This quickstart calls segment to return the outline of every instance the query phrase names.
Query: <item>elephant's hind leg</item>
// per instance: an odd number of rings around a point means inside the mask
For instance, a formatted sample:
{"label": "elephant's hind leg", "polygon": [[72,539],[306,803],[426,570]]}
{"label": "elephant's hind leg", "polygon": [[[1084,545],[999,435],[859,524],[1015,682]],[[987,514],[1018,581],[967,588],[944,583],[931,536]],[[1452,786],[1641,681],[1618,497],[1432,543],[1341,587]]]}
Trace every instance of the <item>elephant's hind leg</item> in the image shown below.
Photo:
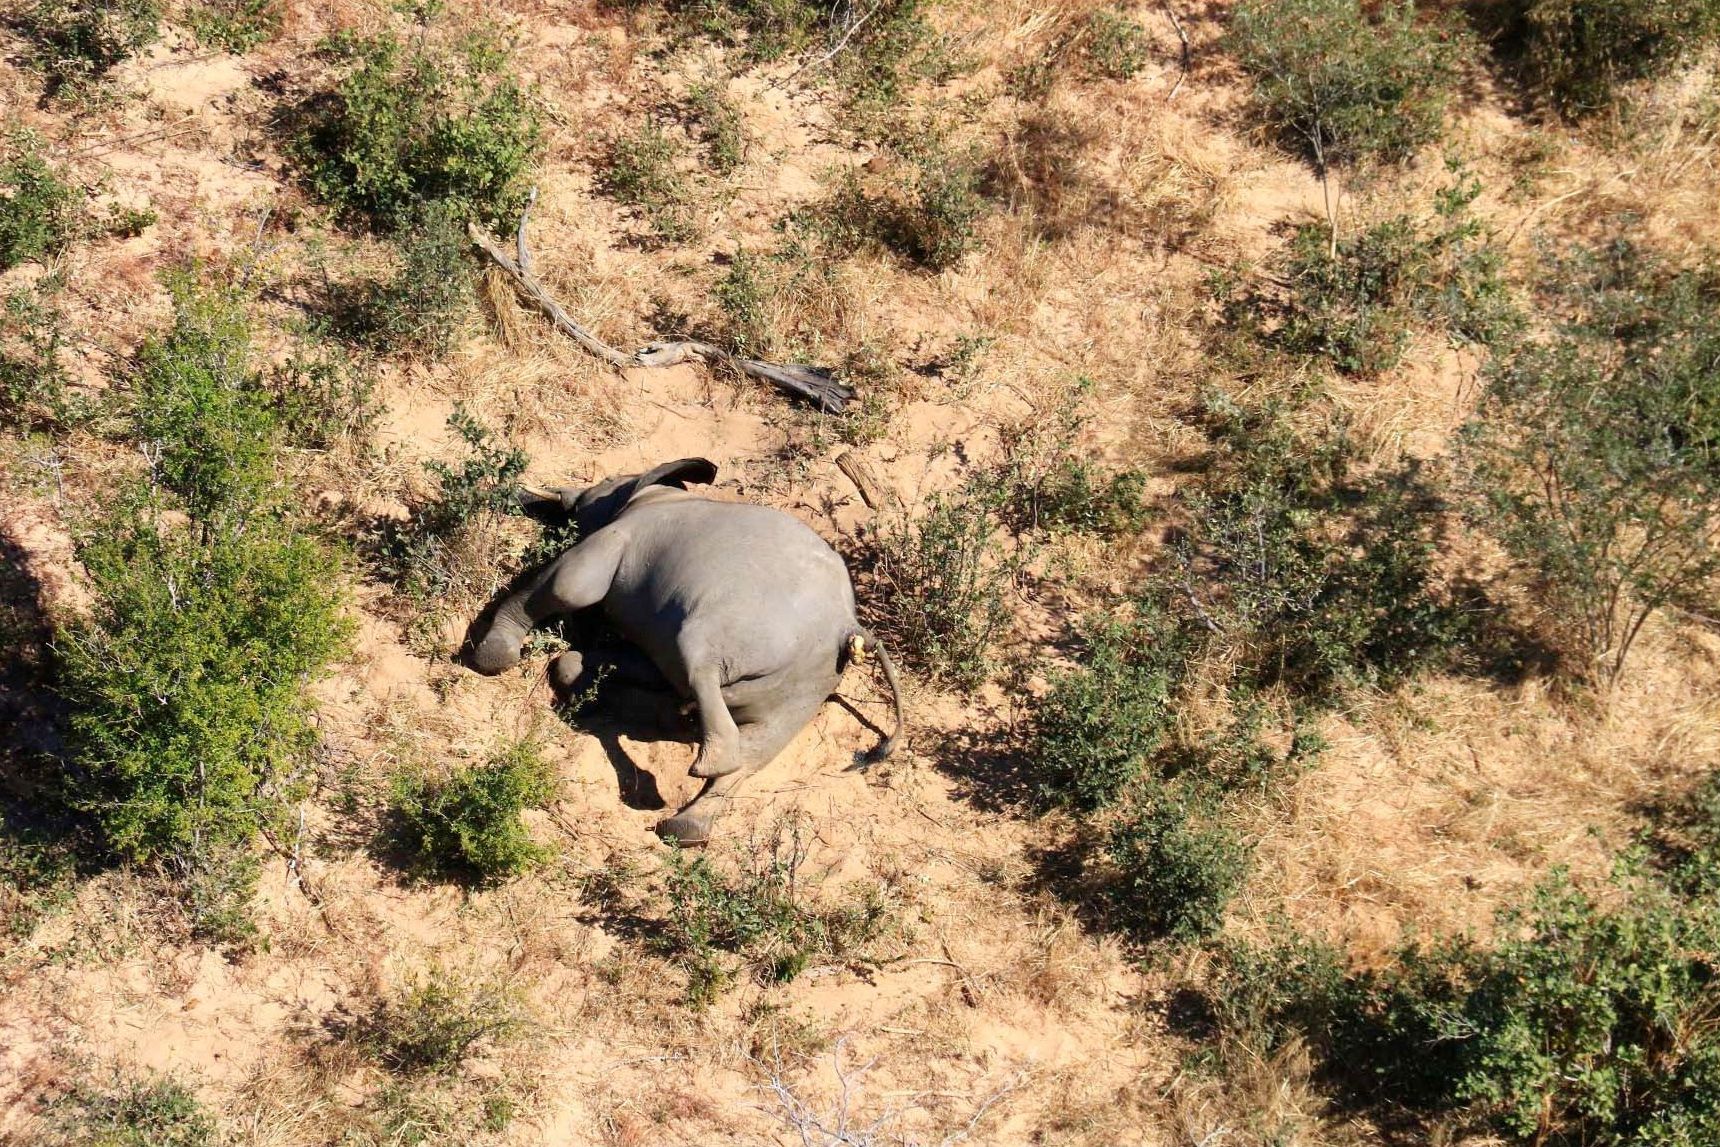
{"label": "elephant's hind leg", "polygon": [[722,686],[718,666],[713,662],[707,661],[690,670],[689,680],[699,711],[702,732],[700,748],[690,771],[693,776],[718,779],[737,773],[745,763],[740,732],[722,696]]}
{"label": "elephant's hind leg", "polygon": [[742,767],[726,774],[709,779],[699,794],[672,817],[660,822],[655,829],[659,835],[684,846],[701,845],[708,842],[717,819],[741,784],[775,758],[813,717],[822,703],[824,694],[797,704],[786,706],[767,719],[739,726]]}

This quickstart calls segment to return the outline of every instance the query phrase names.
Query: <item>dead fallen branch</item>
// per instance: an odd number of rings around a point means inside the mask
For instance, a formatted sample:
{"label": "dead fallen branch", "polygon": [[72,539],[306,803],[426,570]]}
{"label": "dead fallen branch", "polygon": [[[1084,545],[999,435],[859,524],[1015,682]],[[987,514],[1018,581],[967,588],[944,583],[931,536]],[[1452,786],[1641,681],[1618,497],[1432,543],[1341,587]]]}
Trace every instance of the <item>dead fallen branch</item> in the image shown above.
{"label": "dead fallen branch", "polygon": [[852,450],[847,450],[837,457],[834,463],[853,484],[867,508],[875,510],[883,506],[899,504],[893,491],[879,480],[865,459]]}
{"label": "dead fallen branch", "polygon": [[803,364],[777,364],[738,357],[711,343],[690,340],[652,343],[631,354],[607,345],[565,311],[530,271],[530,255],[526,247],[523,216],[516,237],[517,257],[508,253],[497,241],[474,222],[467,225],[472,242],[510,278],[518,294],[539,309],[560,330],[592,354],[618,369],[631,367],[654,368],[669,366],[695,359],[730,368],[743,375],[769,383],[780,390],[810,402],[826,413],[840,413],[854,392],[826,369]]}

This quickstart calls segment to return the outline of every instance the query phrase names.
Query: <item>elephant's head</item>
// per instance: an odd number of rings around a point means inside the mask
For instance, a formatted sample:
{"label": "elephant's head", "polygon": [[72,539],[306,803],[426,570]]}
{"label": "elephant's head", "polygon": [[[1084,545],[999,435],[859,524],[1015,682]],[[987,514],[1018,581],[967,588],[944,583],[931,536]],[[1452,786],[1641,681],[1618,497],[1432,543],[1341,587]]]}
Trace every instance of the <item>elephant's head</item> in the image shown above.
{"label": "elephant's head", "polygon": [[661,464],[643,473],[610,477],[584,489],[563,488],[544,493],[521,492],[520,501],[527,512],[538,517],[555,517],[564,522],[570,518],[577,524],[579,538],[589,537],[615,520],[637,493],[655,486],[671,486],[684,489],[688,483],[707,484],[713,482],[717,471],[715,464],[704,458],[692,457]]}

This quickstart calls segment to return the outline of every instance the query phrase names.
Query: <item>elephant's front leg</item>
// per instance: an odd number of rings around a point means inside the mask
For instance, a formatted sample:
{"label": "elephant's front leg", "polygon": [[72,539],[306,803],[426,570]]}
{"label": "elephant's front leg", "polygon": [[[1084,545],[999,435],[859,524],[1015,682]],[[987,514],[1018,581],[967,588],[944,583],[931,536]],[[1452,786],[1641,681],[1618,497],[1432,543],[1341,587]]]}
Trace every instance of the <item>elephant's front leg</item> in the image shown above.
{"label": "elephant's front leg", "polygon": [[740,732],[722,696],[722,684],[717,666],[708,662],[696,666],[689,674],[689,683],[698,706],[701,724],[701,744],[690,770],[692,776],[721,779],[735,773],[743,766]]}
{"label": "elephant's front leg", "polygon": [[741,784],[775,758],[814,715],[828,691],[811,690],[804,696],[774,712],[765,720],[741,726],[739,733],[742,767],[726,774],[709,779],[700,793],[673,816],[659,823],[655,829],[660,836],[685,846],[701,845],[708,842],[717,820]]}

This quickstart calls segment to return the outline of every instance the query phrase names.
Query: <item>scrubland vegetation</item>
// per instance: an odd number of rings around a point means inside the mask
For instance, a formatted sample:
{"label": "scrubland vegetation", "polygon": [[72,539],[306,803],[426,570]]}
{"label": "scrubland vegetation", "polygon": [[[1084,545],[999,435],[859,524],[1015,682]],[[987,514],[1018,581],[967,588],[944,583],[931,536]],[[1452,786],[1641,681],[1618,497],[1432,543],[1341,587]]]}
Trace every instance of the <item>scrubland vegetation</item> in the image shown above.
{"label": "scrubland vegetation", "polygon": [[[1231,5],[641,2],[537,9],[23,0],[5,9],[7,121],[0,125],[0,957],[0,1139],[54,1143],[811,1142],[1708,1144],[1719,1139],[1720,599],[1720,7],[1705,2],[1241,0]],[[519,484],[567,485],[697,452],[718,461],[720,492],[790,508],[840,545],[866,618],[911,674],[909,749],[867,773],[843,770],[882,712],[861,670],[696,853],[657,844],[648,825],[689,792],[683,746],[610,714],[608,685],[555,710],[541,656],[580,642],[576,625],[534,634],[522,671],[484,680],[458,663],[462,629],[507,580],[575,540],[516,512]],[[469,223],[509,241],[529,224],[537,274],[570,311],[615,345],[698,336],[744,356],[830,365],[861,393],[837,416],[692,366],[610,374],[522,306],[467,242]],[[881,487],[857,492],[835,460],[851,450]]]}

